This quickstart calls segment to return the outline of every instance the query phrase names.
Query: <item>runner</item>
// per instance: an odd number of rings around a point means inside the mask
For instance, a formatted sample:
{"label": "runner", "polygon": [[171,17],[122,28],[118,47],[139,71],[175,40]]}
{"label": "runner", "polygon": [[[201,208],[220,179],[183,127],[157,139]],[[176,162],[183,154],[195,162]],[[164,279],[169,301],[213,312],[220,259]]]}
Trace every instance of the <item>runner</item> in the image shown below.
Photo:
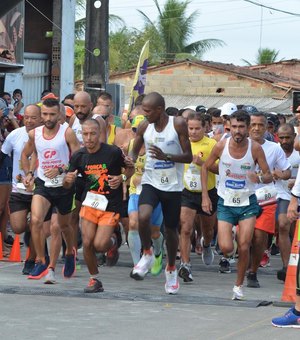
{"label": "runner", "polygon": [[[208,157],[216,143],[216,141],[205,136],[205,120],[203,114],[195,112],[191,112],[187,118],[188,129],[194,161],[190,164],[185,164],[184,177],[184,189],[182,193],[181,210],[180,220],[181,224],[180,241],[181,264],[179,270],[179,275],[185,282],[189,282],[193,281],[190,259],[191,243],[191,237],[193,230],[194,221],[196,214],[200,214],[200,219],[202,228],[202,237],[200,242],[202,249],[202,260],[207,265],[213,264],[214,255],[210,246],[214,233],[214,227],[216,220],[216,212],[218,196],[217,195],[215,175],[211,172],[208,173],[208,193],[213,205],[213,209],[210,215],[202,211],[201,204],[202,197],[201,190],[201,167]],[[218,166],[215,165],[215,172],[218,172]]]}
{"label": "runner", "polygon": [[[70,152],[72,153],[79,149],[79,143],[73,131],[68,127],[59,123],[60,111],[60,107],[59,102],[55,99],[46,99],[41,106],[41,115],[44,122],[44,126],[37,127],[29,132],[29,139],[25,146],[21,156],[23,169],[26,174],[25,183],[25,187],[29,186],[32,181],[36,165],[33,159],[38,158],[37,174],[31,208],[32,237],[37,254],[35,266],[28,278],[33,279],[38,279],[46,275],[48,270],[45,258],[44,243],[41,239],[41,233],[43,221],[51,205],[57,207],[58,223],[63,233],[67,248],[66,249],[65,265],[63,271],[64,277],[71,277],[75,270],[75,257],[73,237],[73,231],[70,224],[71,212],[74,206],[74,201],[73,196],[74,192],[73,188],[67,190],[62,187],[62,183],[64,175],[64,170],[69,162]],[[29,157],[33,156],[29,162]]]}
{"label": "runner", "polygon": [[133,168],[126,169],[123,175],[121,170],[126,167],[123,154],[119,148],[103,143],[99,143],[100,129],[99,123],[93,119],[83,122],[83,126],[82,134],[85,147],[81,149],[72,156],[67,174],[64,180],[64,188],[72,188],[77,175],[81,174],[85,183],[84,199],[80,213],[81,218],[84,258],[90,274],[90,280],[88,285],[84,290],[85,293],[103,292],[103,287],[99,275],[97,264],[97,260],[95,252],[107,253],[106,263],[110,266],[115,265],[119,257],[118,248],[121,244],[121,239],[116,235],[119,219],[122,200],[122,184],[125,176],[129,178],[133,172]]}
{"label": "runner", "polygon": [[[231,137],[224,139],[217,143],[212,152],[206,161],[202,166],[201,174],[202,194],[202,207],[203,211],[209,214],[213,211],[213,206],[208,194],[208,170],[219,158],[219,179],[218,192],[219,198],[217,210],[218,226],[218,243],[224,255],[230,254],[234,249],[232,234],[232,226],[239,225],[238,241],[239,257],[236,282],[233,291],[233,299],[242,300],[244,297],[242,286],[249,261],[249,250],[254,230],[256,217],[260,211],[256,198],[254,188],[254,183],[262,182],[267,183],[271,182],[272,178],[265,157],[263,150],[259,144],[247,138],[249,132],[250,122],[250,117],[244,110],[238,110],[230,116],[231,127],[230,127]],[[262,170],[262,175],[257,175],[254,171],[257,162]]]}
{"label": "runner", "polygon": [[142,178],[142,190],[139,200],[139,230],[143,248],[143,256],[136,266],[135,265],[130,276],[138,280],[143,279],[152,266],[154,261],[154,255],[151,246],[151,216],[154,209],[160,201],[162,208],[165,226],[165,235],[167,250],[167,263],[165,271],[166,278],[165,291],[170,294],[176,294],[179,289],[179,285],[175,263],[178,244],[178,227],[180,216],[181,194],[183,187],[182,179],[184,164],[192,161],[192,156],[186,123],[182,117],[169,117],[165,111],[165,100],[158,92],[153,92],[145,96],[142,106],[147,121],[140,124],[131,154],[135,163],[142,145],[145,144],[146,156],[145,171]]}

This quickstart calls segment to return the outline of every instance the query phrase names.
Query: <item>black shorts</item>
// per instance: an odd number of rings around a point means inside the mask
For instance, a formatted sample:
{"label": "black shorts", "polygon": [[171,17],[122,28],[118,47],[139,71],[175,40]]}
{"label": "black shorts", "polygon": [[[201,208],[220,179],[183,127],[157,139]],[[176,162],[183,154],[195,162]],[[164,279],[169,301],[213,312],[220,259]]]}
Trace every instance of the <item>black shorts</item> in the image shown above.
{"label": "black shorts", "polygon": [[57,208],[58,214],[65,215],[69,213],[74,210],[75,206],[75,197],[74,188],[68,189],[61,187],[53,188],[49,188],[44,186],[44,181],[36,177],[35,184],[34,195],[41,195],[50,202],[52,206]]}
{"label": "black shorts", "polygon": [[182,195],[181,202],[181,206],[191,208],[189,209],[196,210],[197,214],[205,215],[206,216],[210,216],[216,212],[217,208],[218,199],[217,190],[218,189],[214,188],[210,190],[209,189],[208,194],[212,204],[212,213],[210,214],[205,213],[202,209],[202,193],[200,192],[192,192],[186,189],[183,190]]}
{"label": "black shorts", "polygon": [[180,216],[181,200],[181,196],[182,192],[168,192],[159,190],[148,184],[142,184],[142,191],[139,198],[139,206],[144,204],[151,205],[154,209],[160,201],[161,205],[164,219],[165,228],[174,229],[178,230],[179,226]]}
{"label": "black shorts", "polygon": [[128,216],[128,205],[129,199],[125,200],[123,200],[122,203],[122,208],[120,213],[120,217],[123,218],[129,217]]}
{"label": "black shorts", "polygon": [[[17,212],[26,210],[28,212],[32,211],[31,210],[32,195],[28,195],[19,193],[12,192],[10,196],[9,203],[9,210],[11,214]],[[49,221],[51,218],[52,213],[52,209],[51,206],[44,220],[44,222]]]}
{"label": "black shorts", "polygon": [[75,200],[78,201],[82,203],[84,199],[83,196],[84,191],[85,187],[85,181],[83,177],[78,177],[77,175],[75,182]]}

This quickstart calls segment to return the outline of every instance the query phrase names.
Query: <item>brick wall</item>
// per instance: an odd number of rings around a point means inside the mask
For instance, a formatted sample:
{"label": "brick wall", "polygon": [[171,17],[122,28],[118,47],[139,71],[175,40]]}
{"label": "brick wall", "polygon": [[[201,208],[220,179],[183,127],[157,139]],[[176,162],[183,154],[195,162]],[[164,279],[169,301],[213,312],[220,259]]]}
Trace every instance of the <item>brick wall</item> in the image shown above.
{"label": "brick wall", "polygon": [[[250,78],[235,75],[228,72],[223,72],[210,68],[201,66],[197,66],[186,63],[148,70],[146,87],[145,92],[150,92],[155,91],[159,92],[163,95],[198,95],[196,96],[218,95],[217,90],[219,88],[225,89],[219,96],[236,96],[267,97],[283,96],[285,91],[274,87],[268,83]],[[120,83],[125,85],[125,93],[127,97],[130,92],[133,84],[134,74],[127,73],[123,75],[114,75],[110,77],[110,83]]]}

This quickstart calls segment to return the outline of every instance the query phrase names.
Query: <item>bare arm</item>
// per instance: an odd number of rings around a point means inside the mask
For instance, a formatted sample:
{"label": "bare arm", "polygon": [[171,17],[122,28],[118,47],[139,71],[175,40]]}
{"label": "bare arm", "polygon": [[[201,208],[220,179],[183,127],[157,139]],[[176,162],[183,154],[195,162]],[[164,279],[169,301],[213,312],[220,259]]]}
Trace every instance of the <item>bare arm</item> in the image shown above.
{"label": "bare arm", "polygon": [[80,149],[80,144],[74,132],[71,128],[67,128],[66,133],[66,141],[71,151],[71,155],[72,154],[78,150]]}
{"label": "bare arm", "polygon": [[257,178],[252,180],[251,176],[249,176],[250,180],[255,183],[260,183],[258,182],[267,183],[271,183],[273,180],[273,178],[266,160],[265,154],[261,146],[257,143],[253,143],[252,150],[252,154],[257,156],[255,160],[259,166],[262,172],[261,178],[257,175],[256,174]]}
{"label": "bare arm", "polygon": [[134,163],[136,162],[139,152],[144,143],[144,139],[143,136],[146,129],[148,125],[148,123],[147,121],[143,121],[139,126],[137,130],[136,136],[134,140],[134,143],[132,149],[129,154],[129,155],[132,159]]}
{"label": "bare arm", "polygon": [[[22,153],[21,154],[21,165],[26,176],[24,182],[24,186],[29,185],[33,177],[33,174],[36,167],[37,155],[34,139],[34,130],[31,130],[28,134],[29,138],[23,149]],[[31,157],[30,161],[29,157]]]}

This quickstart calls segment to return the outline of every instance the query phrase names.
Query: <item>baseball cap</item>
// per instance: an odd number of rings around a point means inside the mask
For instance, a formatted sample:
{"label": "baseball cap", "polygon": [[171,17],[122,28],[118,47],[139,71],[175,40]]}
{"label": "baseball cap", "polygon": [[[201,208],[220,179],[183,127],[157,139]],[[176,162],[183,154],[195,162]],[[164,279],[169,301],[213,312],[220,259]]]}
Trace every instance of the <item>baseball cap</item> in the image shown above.
{"label": "baseball cap", "polygon": [[70,106],[66,106],[65,104],[65,109],[66,115],[67,117],[71,117],[74,113],[74,111]]}
{"label": "baseball cap", "polygon": [[207,109],[206,107],[202,105],[198,105],[195,110],[196,112],[205,113],[206,113]]}
{"label": "baseball cap", "polygon": [[244,110],[250,114],[253,113],[257,113],[258,111],[258,110],[255,106],[251,105],[243,105],[242,110]]}
{"label": "baseball cap", "polygon": [[228,102],[229,103],[225,103],[222,107],[218,108],[221,110],[221,115],[219,116],[225,116],[225,115],[229,116],[236,111],[237,111],[237,106],[235,104]]}
{"label": "baseball cap", "polygon": [[56,99],[57,101],[58,97],[53,93],[51,92],[41,98],[42,102],[43,101],[47,99],[51,99],[49,98],[53,99]]}
{"label": "baseball cap", "polygon": [[132,122],[131,127],[132,128],[137,128],[141,122],[145,120],[145,117],[142,115],[139,115],[135,116]]}

